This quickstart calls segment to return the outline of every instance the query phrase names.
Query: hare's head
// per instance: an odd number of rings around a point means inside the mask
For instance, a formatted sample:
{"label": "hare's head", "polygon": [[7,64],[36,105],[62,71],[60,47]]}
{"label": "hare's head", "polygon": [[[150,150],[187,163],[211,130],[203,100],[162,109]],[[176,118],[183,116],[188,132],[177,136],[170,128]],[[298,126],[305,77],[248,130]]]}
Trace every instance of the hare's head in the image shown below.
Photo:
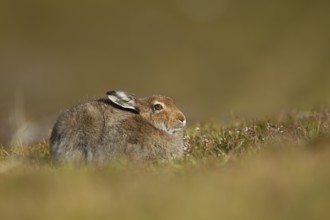
{"label": "hare's head", "polygon": [[108,91],[107,94],[110,101],[122,108],[130,110],[140,115],[154,126],[159,129],[171,134],[175,133],[182,130],[186,123],[186,120],[184,115],[176,106],[171,98],[157,95],[144,98],[137,98],[136,96],[120,91]]}

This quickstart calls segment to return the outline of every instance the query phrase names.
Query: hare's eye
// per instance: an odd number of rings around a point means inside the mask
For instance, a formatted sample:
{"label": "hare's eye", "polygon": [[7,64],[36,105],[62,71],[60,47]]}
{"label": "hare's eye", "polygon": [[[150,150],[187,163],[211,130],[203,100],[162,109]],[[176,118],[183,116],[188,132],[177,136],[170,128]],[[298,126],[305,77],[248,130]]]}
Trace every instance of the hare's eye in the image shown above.
{"label": "hare's eye", "polygon": [[163,106],[162,105],[157,103],[158,104],[154,104],[154,107],[153,105],[154,110],[159,111],[163,109]]}

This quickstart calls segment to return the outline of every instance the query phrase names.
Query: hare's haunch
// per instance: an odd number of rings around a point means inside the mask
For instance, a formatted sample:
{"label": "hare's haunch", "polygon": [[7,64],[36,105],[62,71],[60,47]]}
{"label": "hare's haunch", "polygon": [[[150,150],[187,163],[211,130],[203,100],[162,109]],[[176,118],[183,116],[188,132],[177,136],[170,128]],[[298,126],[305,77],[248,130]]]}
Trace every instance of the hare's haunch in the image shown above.
{"label": "hare's haunch", "polygon": [[185,115],[176,107],[171,98],[157,95],[144,98],[140,98],[122,91],[111,91],[107,93],[107,98],[90,101],[80,104],[66,111],[60,115],[52,131],[50,142],[50,148],[51,156],[54,162],[67,163],[92,163],[103,164],[114,159],[124,157],[134,161],[157,160],[169,160],[175,158],[179,158],[183,156],[183,149],[182,130],[186,123]]}

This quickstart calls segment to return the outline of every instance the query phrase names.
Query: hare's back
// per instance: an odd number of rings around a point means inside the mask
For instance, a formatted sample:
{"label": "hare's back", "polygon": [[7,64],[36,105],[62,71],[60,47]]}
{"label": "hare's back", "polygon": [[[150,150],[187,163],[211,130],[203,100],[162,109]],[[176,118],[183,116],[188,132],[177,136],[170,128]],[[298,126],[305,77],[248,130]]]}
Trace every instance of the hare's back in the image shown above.
{"label": "hare's back", "polygon": [[54,127],[53,131],[62,136],[74,135],[76,136],[81,133],[86,136],[100,135],[100,133],[106,123],[109,124],[113,123],[120,118],[121,112],[117,109],[103,100],[93,100],[77,105],[66,111],[61,114],[58,119]]}

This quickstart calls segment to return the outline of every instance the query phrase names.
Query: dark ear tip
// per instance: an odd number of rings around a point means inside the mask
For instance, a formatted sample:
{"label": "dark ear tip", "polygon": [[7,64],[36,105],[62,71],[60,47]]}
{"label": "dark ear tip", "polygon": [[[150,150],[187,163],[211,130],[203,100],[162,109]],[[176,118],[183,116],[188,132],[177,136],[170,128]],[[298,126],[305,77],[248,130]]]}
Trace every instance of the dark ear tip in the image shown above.
{"label": "dark ear tip", "polygon": [[113,95],[117,92],[112,90],[107,92],[106,91],[106,95]]}

